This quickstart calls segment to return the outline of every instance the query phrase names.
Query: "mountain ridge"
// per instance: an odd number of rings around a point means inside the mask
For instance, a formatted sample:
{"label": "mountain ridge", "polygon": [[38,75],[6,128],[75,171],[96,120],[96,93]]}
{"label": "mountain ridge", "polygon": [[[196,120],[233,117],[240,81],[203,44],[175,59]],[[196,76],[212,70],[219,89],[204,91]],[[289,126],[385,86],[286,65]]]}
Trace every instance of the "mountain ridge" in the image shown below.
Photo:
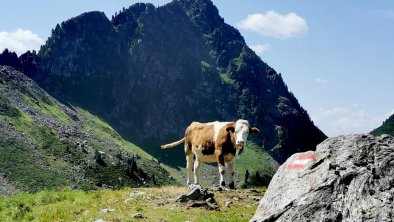
{"label": "mountain ridge", "polygon": [[[31,75],[39,84],[61,101],[77,104],[107,120],[124,136],[144,147],[147,151],[167,162],[174,154],[174,159],[182,158],[182,154],[174,152],[163,153],[154,148],[161,144],[181,136],[185,127],[192,121],[234,120],[244,118],[263,129],[261,135],[254,142],[274,156],[277,161],[282,162],[292,153],[312,149],[326,137],[312,122],[293,94],[289,91],[280,74],[261,60],[246,44],[239,31],[224,22],[217,9],[210,0],[193,1],[178,0],[156,8],[151,4],[137,3],[122,11],[110,19],[104,18],[104,14],[98,12],[86,13],[68,20],[56,26],[46,44],[42,46],[37,56],[38,75]],[[89,17],[96,18],[93,23]]]}

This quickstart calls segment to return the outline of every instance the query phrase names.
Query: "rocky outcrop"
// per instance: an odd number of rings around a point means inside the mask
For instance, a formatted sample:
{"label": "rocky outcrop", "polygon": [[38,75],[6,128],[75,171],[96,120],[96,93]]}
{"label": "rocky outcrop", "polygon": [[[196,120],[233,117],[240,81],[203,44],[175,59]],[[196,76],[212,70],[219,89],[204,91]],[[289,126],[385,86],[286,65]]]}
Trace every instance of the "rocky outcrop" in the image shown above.
{"label": "rocky outcrop", "polygon": [[384,135],[377,137],[370,135],[351,135],[327,139],[317,147],[315,152],[298,153],[293,155],[282,165],[274,176],[265,195],[261,201],[255,214],[251,221],[384,221],[392,221],[394,217],[394,138],[388,135]]}

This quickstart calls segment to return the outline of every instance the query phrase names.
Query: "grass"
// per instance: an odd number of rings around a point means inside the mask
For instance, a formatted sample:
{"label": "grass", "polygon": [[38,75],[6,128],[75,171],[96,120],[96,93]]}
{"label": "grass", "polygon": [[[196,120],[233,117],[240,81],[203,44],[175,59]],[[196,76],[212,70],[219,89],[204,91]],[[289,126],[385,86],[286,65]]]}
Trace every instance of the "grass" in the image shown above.
{"label": "grass", "polygon": [[[241,189],[221,192],[215,192],[215,198],[221,209],[220,211],[209,211],[202,208],[188,208],[186,203],[175,202],[176,198],[181,195],[187,193],[187,189],[184,187],[167,186],[158,188],[140,188],[137,190],[146,193],[145,195],[135,196],[130,195],[136,189],[126,188],[118,190],[113,190],[103,189],[89,192],[66,190],[56,192],[52,191],[44,191],[33,194],[22,193],[5,199],[0,199],[0,221],[94,221],[100,219],[107,221],[185,221],[248,221],[253,215],[257,207],[257,202],[249,197],[252,196],[262,196],[266,188],[259,188],[255,191]],[[133,219],[132,215],[136,213],[143,213],[144,219]],[[102,213],[102,209],[113,209],[112,212]],[[231,204],[227,207],[224,204],[231,200]]]}
{"label": "grass", "polygon": [[[0,115],[4,115],[12,118],[13,117],[18,117],[21,115],[18,109],[14,106],[12,104],[9,100],[10,99],[6,98],[3,94],[0,94]],[[2,92],[1,88],[0,91],[1,92]]]}
{"label": "grass", "polygon": [[45,158],[41,159],[37,159],[34,152],[33,152],[24,144],[11,138],[4,138],[3,133],[0,137],[0,170],[6,175],[8,179],[16,184],[18,188],[29,191],[37,191],[43,189],[54,189],[55,187],[66,186],[71,179],[72,176],[64,172],[60,172],[53,168],[45,167]]}
{"label": "grass", "polygon": [[239,159],[235,161],[236,170],[239,174],[238,178],[240,181],[244,181],[245,173],[247,169],[250,173],[259,171],[265,173],[263,174],[272,176],[272,170],[270,166],[270,162],[273,161],[269,158],[269,154],[261,148],[259,147],[254,143],[250,141],[248,141],[248,142],[242,153],[240,155]]}
{"label": "grass", "polygon": [[57,120],[66,125],[68,125],[72,124],[72,122],[69,117],[64,111],[57,103],[53,102],[43,93],[39,96],[41,97],[34,96],[31,92],[27,94],[22,94],[22,97],[26,103],[27,103],[33,108],[40,112]]}
{"label": "grass", "polygon": [[230,78],[228,74],[226,73],[220,73],[220,77],[224,83],[228,84],[229,85],[234,85],[236,82],[234,79]]}
{"label": "grass", "polygon": [[81,119],[83,125],[86,130],[98,136],[103,139],[112,140],[118,145],[126,150],[139,155],[144,158],[152,160],[156,160],[149,154],[138,147],[132,143],[125,140],[108,124],[96,116],[93,115],[87,111],[82,109],[78,107],[75,107]]}

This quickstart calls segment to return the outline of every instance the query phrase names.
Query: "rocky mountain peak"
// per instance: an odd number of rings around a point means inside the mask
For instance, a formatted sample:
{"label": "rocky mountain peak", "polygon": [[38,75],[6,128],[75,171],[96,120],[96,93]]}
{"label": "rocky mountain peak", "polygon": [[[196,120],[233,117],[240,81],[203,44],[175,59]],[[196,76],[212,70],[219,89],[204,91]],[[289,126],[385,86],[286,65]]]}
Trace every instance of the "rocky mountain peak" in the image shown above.
{"label": "rocky mountain peak", "polygon": [[186,12],[190,19],[198,25],[202,29],[204,33],[211,32],[213,31],[214,27],[225,22],[219,15],[219,10],[213,5],[212,1],[208,0],[176,0],[173,2],[180,5]]}
{"label": "rocky mountain peak", "polygon": [[86,13],[68,20],[56,26],[47,42],[39,51],[37,60],[38,74],[34,79],[44,88],[62,101],[78,105],[100,116],[111,124],[126,137],[140,144],[153,153],[160,155],[154,147],[159,145],[165,140],[175,139],[181,136],[186,126],[193,121],[207,122],[216,120],[227,121],[241,118],[248,119],[251,124],[257,125],[263,130],[255,142],[268,151],[280,162],[284,161],[291,153],[312,149],[326,137],[311,121],[307,113],[288,89],[280,75],[260,59],[247,45],[237,29],[225,23],[210,0],[177,0],[157,8],[150,4],[137,3],[121,11],[108,20],[102,12],[94,12]]}

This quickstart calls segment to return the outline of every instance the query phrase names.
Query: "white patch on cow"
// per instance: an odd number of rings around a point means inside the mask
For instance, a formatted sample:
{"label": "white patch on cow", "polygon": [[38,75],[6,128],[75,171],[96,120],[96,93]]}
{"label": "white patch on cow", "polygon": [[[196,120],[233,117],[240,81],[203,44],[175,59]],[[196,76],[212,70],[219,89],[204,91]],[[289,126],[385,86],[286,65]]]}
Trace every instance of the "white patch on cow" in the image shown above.
{"label": "white patch on cow", "polygon": [[216,140],[217,140],[220,129],[224,127],[226,125],[232,122],[222,122],[217,121],[213,122],[207,123],[207,125],[213,125],[214,127],[214,140],[216,144]]}
{"label": "white patch on cow", "polygon": [[237,121],[235,125],[235,139],[237,148],[240,147],[244,146],[246,143],[249,132],[249,128],[250,126],[247,120],[240,120],[242,119],[238,120]]}
{"label": "white patch on cow", "polygon": [[[224,166],[219,165],[218,169],[219,167],[220,181],[220,182],[221,187],[224,182],[224,169],[225,171]],[[223,171],[223,175],[222,173]]]}

